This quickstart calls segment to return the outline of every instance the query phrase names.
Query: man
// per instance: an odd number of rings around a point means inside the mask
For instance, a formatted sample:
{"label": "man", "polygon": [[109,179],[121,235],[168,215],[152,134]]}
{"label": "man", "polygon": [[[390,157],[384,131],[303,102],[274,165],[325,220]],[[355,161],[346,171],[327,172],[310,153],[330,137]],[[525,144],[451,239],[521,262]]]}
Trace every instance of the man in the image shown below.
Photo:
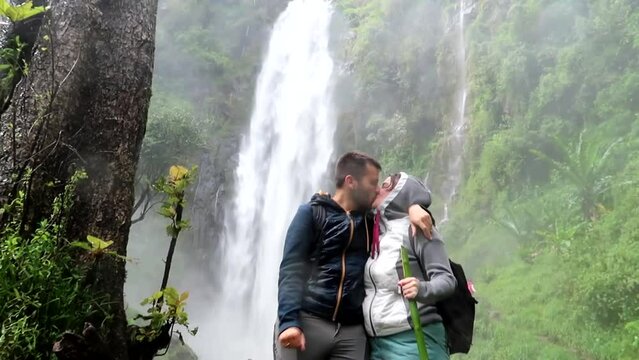
{"label": "man", "polygon": [[[364,298],[364,268],[370,252],[373,221],[369,211],[379,190],[380,164],[368,155],[356,152],[350,152],[342,156],[337,162],[335,174],[336,193],[332,198],[326,195],[315,194],[309,203],[300,206],[288,229],[285,242],[283,258],[280,266],[278,300],[278,321],[274,351],[276,359],[283,360],[366,359],[366,336],[363,325],[362,303]],[[429,239],[432,224],[430,216],[420,205],[428,206],[428,199],[421,199],[417,192],[410,202],[411,223],[422,229]],[[324,215],[321,230],[316,230],[313,206],[322,207]]]}

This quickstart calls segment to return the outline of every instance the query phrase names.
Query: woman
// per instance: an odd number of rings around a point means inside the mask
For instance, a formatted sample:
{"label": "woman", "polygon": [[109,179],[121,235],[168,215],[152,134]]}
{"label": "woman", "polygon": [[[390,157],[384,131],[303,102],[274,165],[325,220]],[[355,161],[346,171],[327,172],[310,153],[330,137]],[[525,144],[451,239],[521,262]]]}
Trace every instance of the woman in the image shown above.
{"label": "woman", "polygon": [[[423,192],[430,202],[430,193],[419,180],[402,172],[389,177],[385,180],[373,205],[377,209],[376,222],[373,239],[378,235],[378,243],[373,246],[374,252],[367,262],[365,272],[366,297],[363,306],[366,330],[370,337],[371,351],[371,360],[404,360],[419,359],[416,339],[411,320],[407,300],[415,299],[417,302],[430,360],[449,359],[446,335],[441,316],[437,312],[435,303],[451,295],[454,291],[456,284],[442,240],[434,227],[431,240],[427,240],[419,233],[416,238],[411,235],[409,230],[410,224],[406,213],[408,193]],[[408,250],[411,270],[414,277],[404,279],[400,254],[402,245]]]}

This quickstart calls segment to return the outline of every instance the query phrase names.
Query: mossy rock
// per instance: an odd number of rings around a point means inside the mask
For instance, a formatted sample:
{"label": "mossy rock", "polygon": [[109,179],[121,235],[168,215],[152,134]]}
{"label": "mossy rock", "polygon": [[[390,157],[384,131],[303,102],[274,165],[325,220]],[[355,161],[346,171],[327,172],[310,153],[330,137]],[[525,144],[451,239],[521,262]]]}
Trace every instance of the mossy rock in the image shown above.
{"label": "mossy rock", "polygon": [[171,342],[169,350],[164,359],[169,360],[197,360],[198,358],[194,351],[186,344],[182,344],[178,339],[174,337]]}

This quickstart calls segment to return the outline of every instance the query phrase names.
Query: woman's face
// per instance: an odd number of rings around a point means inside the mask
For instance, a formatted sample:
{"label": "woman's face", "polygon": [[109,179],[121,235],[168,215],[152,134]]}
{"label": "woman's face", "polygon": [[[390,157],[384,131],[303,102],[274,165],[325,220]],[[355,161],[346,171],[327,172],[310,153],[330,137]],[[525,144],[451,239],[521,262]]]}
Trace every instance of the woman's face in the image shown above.
{"label": "woman's face", "polygon": [[384,200],[392,190],[393,188],[392,178],[389,175],[384,181],[373,203],[373,208],[377,208],[381,205]]}

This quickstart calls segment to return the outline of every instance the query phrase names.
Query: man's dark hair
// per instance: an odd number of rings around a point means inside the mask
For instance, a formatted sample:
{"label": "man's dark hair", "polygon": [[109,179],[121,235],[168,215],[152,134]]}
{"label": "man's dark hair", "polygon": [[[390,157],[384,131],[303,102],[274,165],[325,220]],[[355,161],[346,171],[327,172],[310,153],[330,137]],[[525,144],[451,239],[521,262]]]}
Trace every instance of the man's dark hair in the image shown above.
{"label": "man's dark hair", "polygon": [[340,157],[336,164],[335,179],[336,187],[341,188],[344,184],[346,176],[350,175],[359,181],[364,175],[368,165],[374,166],[376,168],[381,171],[381,166],[377,160],[366,154],[359,152],[348,152]]}

